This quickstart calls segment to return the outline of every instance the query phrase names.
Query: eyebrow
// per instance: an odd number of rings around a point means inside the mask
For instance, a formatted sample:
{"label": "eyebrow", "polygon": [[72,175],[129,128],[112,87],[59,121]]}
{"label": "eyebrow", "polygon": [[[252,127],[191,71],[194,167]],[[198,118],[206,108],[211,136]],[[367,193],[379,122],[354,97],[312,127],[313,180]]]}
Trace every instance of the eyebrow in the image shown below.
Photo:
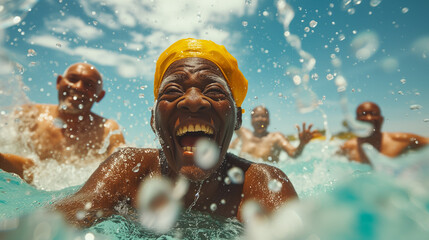
{"label": "eyebrow", "polygon": [[[215,74],[211,73],[204,73],[200,75],[204,76],[203,77],[213,81],[222,85],[228,92],[228,95],[229,93],[232,97],[232,93],[227,83],[226,79],[223,78]],[[160,86],[159,90],[163,89],[165,85],[169,82],[174,81],[178,81],[183,80],[187,77],[183,74],[178,73],[167,76],[164,80],[163,80]]]}

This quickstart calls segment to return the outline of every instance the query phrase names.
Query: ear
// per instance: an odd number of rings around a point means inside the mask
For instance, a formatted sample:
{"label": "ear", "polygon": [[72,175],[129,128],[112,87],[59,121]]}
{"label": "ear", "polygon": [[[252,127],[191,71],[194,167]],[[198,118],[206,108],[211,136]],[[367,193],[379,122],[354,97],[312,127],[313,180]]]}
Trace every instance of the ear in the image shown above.
{"label": "ear", "polygon": [[236,130],[240,129],[240,128],[242,124],[242,109],[241,107],[237,107],[237,115],[236,122],[234,130]]}
{"label": "ear", "polygon": [[63,78],[62,75],[58,75],[57,79],[56,88],[58,91],[59,89],[59,84]]}
{"label": "ear", "polygon": [[103,89],[100,93],[99,95],[98,93],[96,100],[94,101],[99,102],[104,98],[105,95],[105,91]]}
{"label": "ear", "polygon": [[154,122],[155,121],[154,118],[154,111],[152,108],[151,112],[151,116],[150,125],[152,129],[155,134],[157,133],[155,129]]}

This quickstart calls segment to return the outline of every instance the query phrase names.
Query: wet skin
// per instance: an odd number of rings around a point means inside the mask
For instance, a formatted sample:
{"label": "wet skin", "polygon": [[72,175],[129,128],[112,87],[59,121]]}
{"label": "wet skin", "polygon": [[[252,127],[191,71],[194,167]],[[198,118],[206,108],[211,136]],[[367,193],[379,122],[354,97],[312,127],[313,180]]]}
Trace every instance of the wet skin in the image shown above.
{"label": "wet skin", "polygon": [[[109,157],[93,174],[81,190],[69,197],[56,203],[53,207],[64,213],[68,221],[79,226],[90,226],[98,219],[118,213],[113,209],[119,202],[125,201],[135,208],[138,204],[138,190],[143,180],[157,176],[164,176],[174,182],[180,175],[189,180],[189,187],[182,200],[185,208],[191,206],[195,200],[195,195],[200,187],[199,197],[192,209],[205,212],[224,217],[236,217],[242,221],[241,208],[247,200],[255,200],[268,212],[273,211],[284,203],[297,197],[293,186],[282,171],[274,167],[263,164],[255,164],[230,154],[226,154],[234,129],[240,127],[241,112],[235,105],[231,94],[222,73],[215,64],[207,60],[199,58],[185,58],[171,64],[164,75],[156,105],[151,118],[153,130],[159,134],[162,149],[148,149],[128,148],[120,150]],[[208,138],[219,146],[220,153],[216,163],[209,169],[202,169],[196,164],[192,147],[198,138]],[[228,170],[235,166],[243,172],[244,182],[232,183],[226,180]],[[268,184],[272,179],[280,182],[282,186],[278,193],[268,190]],[[84,219],[76,219],[76,213],[84,208],[88,202],[91,206]],[[217,208],[214,212],[209,208],[212,203],[217,204]],[[134,170],[139,164],[139,171]]]}
{"label": "wet skin", "polygon": [[[16,124],[19,132],[26,133],[21,136],[21,142],[29,146],[38,156],[39,160],[54,159],[59,162],[66,162],[81,166],[91,162],[104,160],[108,156],[119,146],[124,143],[123,135],[119,131],[119,126],[114,120],[102,118],[91,111],[93,104],[100,101],[104,96],[105,92],[102,88],[102,80],[100,74],[92,65],[84,63],[77,63],[69,67],[64,74],[57,77],[57,85],[59,105],[33,104],[21,106],[15,113],[14,118],[19,119]],[[34,165],[34,160],[26,159],[12,154],[4,155],[0,168],[4,169],[8,166],[16,166],[13,168],[9,167],[6,171],[16,173],[22,177],[25,169]],[[108,137],[109,143],[106,150],[99,151]],[[114,134],[109,134],[114,131],[118,132]],[[27,179],[30,183],[32,179]]]}
{"label": "wet skin", "polygon": [[311,131],[312,125],[311,123],[307,128],[304,122],[302,126],[302,132],[298,126],[297,126],[300,143],[297,147],[294,147],[282,133],[278,132],[268,132],[267,128],[270,122],[268,110],[264,107],[260,106],[254,108],[251,114],[251,122],[254,129],[252,133],[249,129],[241,128],[236,131],[237,137],[230,145],[231,148],[235,148],[241,140],[240,156],[245,156],[249,155],[253,158],[271,162],[279,162],[279,156],[282,150],[286,152],[290,157],[295,158],[301,154],[305,146],[312,138],[317,131]]}
{"label": "wet skin", "polygon": [[414,134],[397,132],[393,133],[383,132],[381,130],[384,118],[378,105],[372,102],[364,102],[357,107],[356,112],[356,120],[369,123],[373,126],[373,130],[372,134],[366,137],[358,138],[352,138],[343,144],[340,149],[340,153],[347,156],[350,160],[368,164],[371,164],[370,160],[366,155],[362,147],[364,143],[370,144],[382,154],[389,157],[395,157],[400,155],[411,149],[417,149],[429,144],[429,138],[424,137]]}

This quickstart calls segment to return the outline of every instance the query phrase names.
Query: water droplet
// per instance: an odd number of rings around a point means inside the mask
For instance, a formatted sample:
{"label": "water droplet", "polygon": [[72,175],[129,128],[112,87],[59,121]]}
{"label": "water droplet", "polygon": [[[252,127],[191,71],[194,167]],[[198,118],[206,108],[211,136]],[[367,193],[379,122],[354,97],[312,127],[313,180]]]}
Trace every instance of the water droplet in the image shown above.
{"label": "water droplet", "polygon": [[293,75],[293,81],[295,85],[300,85],[302,81],[300,76],[299,75],[295,75],[294,77]]}
{"label": "water droplet", "polygon": [[399,81],[403,84],[407,83],[406,82],[406,79],[402,79]]}
{"label": "water droplet", "polygon": [[268,15],[269,17],[269,12],[267,11],[263,11],[263,16],[267,17]]}
{"label": "water droplet", "polygon": [[248,22],[246,21],[242,21],[242,26],[246,27],[247,25],[248,27]]}
{"label": "water droplet", "polygon": [[235,184],[239,184],[243,183],[244,179],[244,175],[243,170],[237,167],[233,167],[229,169],[227,173],[230,180]]}
{"label": "water droplet", "polygon": [[217,205],[214,203],[213,202],[210,206],[210,210],[214,212],[215,211],[217,210]]}
{"label": "water droplet", "polygon": [[136,166],[131,170],[136,173],[139,172],[140,169],[139,168],[141,165],[141,163],[137,163]]}
{"label": "water droplet", "polygon": [[62,46],[61,43],[56,43],[56,47],[60,48]]}
{"label": "water droplet", "polygon": [[79,104],[78,107],[81,111],[83,108],[83,104]]}
{"label": "water droplet", "polygon": [[345,39],[345,35],[344,34],[340,34],[338,38],[339,40],[340,41],[346,40]]}
{"label": "water droplet", "polygon": [[309,32],[310,30],[310,28],[309,27],[305,27],[304,30],[305,32]]}
{"label": "water droplet", "polygon": [[355,13],[355,9],[354,8],[350,8],[346,11],[351,15],[353,15]]}
{"label": "water droplet", "polygon": [[317,26],[318,22],[314,20],[311,20],[309,24],[309,25],[311,28],[315,28]]}
{"label": "water droplet", "polygon": [[149,178],[144,181],[138,191],[137,198],[138,199],[137,206],[139,214],[139,219],[142,226],[158,233],[165,233],[171,229],[175,224],[180,211],[180,205],[177,198],[172,197],[173,187],[171,181],[165,178],[159,177],[152,178]]}
{"label": "water droplet", "polygon": [[216,143],[207,138],[203,138],[199,140],[198,140],[195,145],[196,150],[195,151],[195,161],[197,165],[203,169],[209,169],[211,168],[218,163],[219,159],[219,149],[216,144]]}
{"label": "water droplet", "polygon": [[268,186],[269,190],[270,190],[274,192],[278,192],[280,191],[282,187],[282,183],[276,179],[272,179],[274,180],[269,181]]}
{"label": "water droplet", "polygon": [[28,49],[27,54],[28,57],[32,56],[36,56],[37,54],[35,50],[33,49]]}
{"label": "water droplet", "polygon": [[83,120],[83,116],[80,115],[78,118],[79,121],[82,121]]}
{"label": "water droplet", "polygon": [[311,76],[312,79],[316,81],[319,79],[319,75],[317,73],[313,73]]}
{"label": "water droplet", "polygon": [[429,119],[425,119],[422,121],[426,122],[429,122]]}
{"label": "water droplet", "polygon": [[411,105],[410,108],[412,110],[418,110],[423,108],[424,107],[418,104],[413,104],[415,105]]}
{"label": "water droplet", "polygon": [[406,7],[402,8],[402,13],[404,13],[404,14],[408,12],[410,10]]}
{"label": "water droplet", "polygon": [[333,75],[329,73],[330,74],[327,74],[326,78],[327,80],[331,80],[335,77]]}
{"label": "water droplet", "polygon": [[22,20],[20,16],[15,16],[12,21],[14,25],[15,24],[19,24],[17,23],[21,22],[21,20]]}
{"label": "water droplet", "polygon": [[370,6],[375,7],[376,7],[380,4],[382,0],[371,0],[370,2]]}
{"label": "water droplet", "polygon": [[145,95],[142,93],[141,93],[137,96],[140,98],[144,98]]}

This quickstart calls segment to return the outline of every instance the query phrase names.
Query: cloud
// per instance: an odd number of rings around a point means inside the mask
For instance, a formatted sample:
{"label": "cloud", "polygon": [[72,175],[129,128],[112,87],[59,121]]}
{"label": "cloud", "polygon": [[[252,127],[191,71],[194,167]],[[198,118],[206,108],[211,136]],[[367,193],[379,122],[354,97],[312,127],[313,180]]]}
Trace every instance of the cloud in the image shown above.
{"label": "cloud", "polygon": [[[246,14],[252,14],[256,11],[257,1],[255,0],[250,4],[246,4],[246,1],[216,0],[209,0],[205,1],[195,0],[178,0],[172,1],[168,0],[146,1],[122,0],[123,1],[111,0],[81,0],[80,2],[88,16],[95,16],[99,22],[115,29],[122,27],[134,28],[138,25],[148,28],[170,33],[181,33],[185,32],[189,33],[196,32],[210,24],[219,23],[226,23],[230,20],[232,16],[242,16]],[[115,22],[120,24],[113,24]]]}
{"label": "cloud", "polygon": [[[152,79],[156,61],[161,52],[177,40],[190,37],[212,40],[217,43],[224,45],[234,56],[234,48],[240,51],[241,47],[233,48],[241,37],[241,33],[229,31],[229,23],[233,18],[254,14],[257,7],[257,0],[253,0],[251,4],[245,4],[249,1],[221,0],[178,0],[174,1],[164,0],[146,1],[124,0],[120,1],[114,0],[81,0],[80,3],[87,16],[91,18],[98,23],[95,27],[87,24],[79,18],[71,16],[61,21],[45,22],[45,32],[41,31],[39,36],[34,36],[29,38],[32,43],[71,55],[80,56],[84,59],[101,65],[115,67],[120,76],[130,78],[139,76]],[[60,39],[73,39],[68,34],[75,34],[85,40],[93,40],[104,36],[103,30],[107,33],[110,28],[118,38],[113,41],[103,41],[102,45],[94,45],[100,48],[79,45],[77,47],[72,43]],[[58,39],[52,36],[51,30],[62,36]],[[122,43],[124,52],[118,52],[118,43]]]}
{"label": "cloud", "polygon": [[49,35],[31,37],[29,41],[33,44],[57,50],[72,56],[80,56],[84,60],[101,65],[106,66],[115,67],[120,76],[126,78],[132,78],[142,76],[149,76],[153,75],[152,67],[153,63],[148,59],[140,59],[134,56],[124,54],[120,54],[116,52],[104,49],[92,48],[81,46],[73,48],[68,46],[67,42],[58,39]]}
{"label": "cloud", "polygon": [[100,37],[103,36],[103,32],[99,29],[95,27],[89,25],[79,18],[75,17],[67,17],[69,18],[59,20],[57,21],[46,21],[46,27],[57,33],[63,34],[64,33],[74,33],[78,35],[80,37],[85,40],[92,40]]}

